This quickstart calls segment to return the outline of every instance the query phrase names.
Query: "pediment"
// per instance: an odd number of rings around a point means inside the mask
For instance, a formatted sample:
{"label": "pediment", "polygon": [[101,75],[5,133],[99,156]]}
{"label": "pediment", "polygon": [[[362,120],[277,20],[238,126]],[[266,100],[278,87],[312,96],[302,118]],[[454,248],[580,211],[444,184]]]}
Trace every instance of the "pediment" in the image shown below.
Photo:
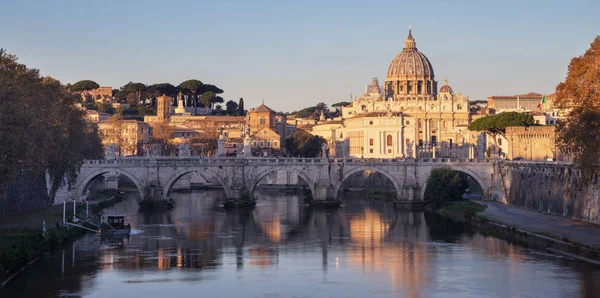
{"label": "pediment", "polygon": [[402,113],[406,115],[414,115],[427,113],[424,110],[418,107],[409,107],[403,110],[402,109]]}

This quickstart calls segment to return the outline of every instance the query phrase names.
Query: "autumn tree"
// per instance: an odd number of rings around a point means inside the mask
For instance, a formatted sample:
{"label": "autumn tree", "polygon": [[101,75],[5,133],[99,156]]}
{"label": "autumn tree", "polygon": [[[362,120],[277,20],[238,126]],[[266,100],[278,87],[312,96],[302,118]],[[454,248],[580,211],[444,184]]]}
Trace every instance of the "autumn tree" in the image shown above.
{"label": "autumn tree", "polygon": [[589,48],[583,55],[573,58],[569,64],[566,80],[557,85],[555,107],[569,111],[566,120],[559,122],[558,131],[558,141],[573,155],[575,163],[579,165],[584,172],[590,171],[600,160],[600,36],[597,36]]}
{"label": "autumn tree", "polygon": [[174,130],[174,127],[166,123],[153,123],[151,133],[151,138],[148,144],[159,144],[162,150],[161,151],[167,155],[169,155],[175,150],[175,145],[172,139],[173,134]]}

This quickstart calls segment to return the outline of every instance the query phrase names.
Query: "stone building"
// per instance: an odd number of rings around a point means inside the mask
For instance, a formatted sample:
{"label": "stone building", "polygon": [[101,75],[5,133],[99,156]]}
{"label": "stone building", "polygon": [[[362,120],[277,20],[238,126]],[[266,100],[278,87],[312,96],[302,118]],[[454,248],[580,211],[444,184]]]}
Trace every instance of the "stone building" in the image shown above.
{"label": "stone building", "polygon": [[554,109],[553,102],[555,94],[546,95],[546,103],[540,104],[544,95],[533,92],[525,94],[508,96],[500,95],[496,95],[488,97],[488,107],[495,110],[498,113],[506,111],[536,111],[543,112]]}
{"label": "stone building", "polygon": [[251,109],[247,112],[246,120],[252,140],[253,153],[263,156],[279,155],[281,152],[283,141],[297,130],[295,125],[288,124],[285,118],[281,118],[276,112],[263,103],[259,107]]}
{"label": "stone building", "polygon": [[95,111],[96,110],[86,110],[86,114],[85,116],[88,121],[96,123],[107,120],[109,119],[111,115],[107,113]]}
{"label": "stone building", "polygon": [[[438,84],[435,78],[432,64],[426,56],[417,49],[415,40],[410,30],[403,49],[391,62],[388,68],[386,80],[382,87],[377,79],[373,79],[372,83],[366,87],[365,93],[350,104],[342,108],[342,126],[335,129],[336,155],[342,157],[348,156],[374,158],[411,157],[433,155],[435,150],[439,157],[444,152],[450,156],[475,156],[483,153],[484,144],[479,144],[480,137],[472,138],[467,128],[472,119],[470,114],[468,97],[453,91],[446,79],[438,91]],[[324,132],[326,138],[331,135],[331,131],[323,130],[319,126],[327,123],[314,125],[311,130],[317,134]],[[475,138],[475,143],[468,143]],[[469,149],[474,144],[475,149]]]}
{"label": "stone building", "polygon": [[534,160],[538,161],[555,160],[560,159],[560,154],[557,154],[557,146],[555,142],[556,138],[555,132],[556,126],[534,126],[526,127],[521,126],[517,127],[506,127],[506,138],[508,141],[508,148],[506,154],[508,159],[514,160],[516,158],[521,158],[525,160]]}
{"label": "stone building", "polygon": [[103,146],[106,148],[109,144],[114,144],[120,147],[120,154],[124,156],[142,154],[141,150],[142,146],[150,141],[150,125],[144,122],[133,120],[119,120],[121,121],[106,120],[98,123],[98,127]]}
{"label": "stone building", "polygon": [[84,100],[89,101],[111,100],[112,98],[112,91],[113,91],[112,87],[108,86],[102,86],[100,87],[95,89],[87,90],[82,91],[81,94]]}

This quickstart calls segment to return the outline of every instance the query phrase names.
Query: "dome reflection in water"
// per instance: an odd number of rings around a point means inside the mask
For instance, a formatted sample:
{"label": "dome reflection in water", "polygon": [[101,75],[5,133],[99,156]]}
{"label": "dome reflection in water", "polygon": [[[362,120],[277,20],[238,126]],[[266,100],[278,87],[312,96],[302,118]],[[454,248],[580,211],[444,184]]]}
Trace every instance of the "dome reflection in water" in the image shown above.
{"label": "dome reflection in water", "polygon": [[422,211],[396,210],[389,201],[345,194],[342,208],[333,211],[313,210],[305,207],[303,196],[273,189],[259,189],[256,193],[260,199],[254,210],[226,212],[219,207],[223,197],[222,191],[212,190],[171,193],[177,205],[169,212],[138,213],[136,194],[128,194],[128,199],[106,212],[124,214],[136,233],[118,243],[101,243],[93,236],[84,237],[38,262],[14,279],[0,292],[3,297],[58,297],[70,295],[89,297],[255,297],[275,296],[282,297],[485,297],[493,293],[498,297],[594,297],[599,291],[600,273],[593,267],[540,251],[528,249],[497,238],[476,233],[464,226]]}

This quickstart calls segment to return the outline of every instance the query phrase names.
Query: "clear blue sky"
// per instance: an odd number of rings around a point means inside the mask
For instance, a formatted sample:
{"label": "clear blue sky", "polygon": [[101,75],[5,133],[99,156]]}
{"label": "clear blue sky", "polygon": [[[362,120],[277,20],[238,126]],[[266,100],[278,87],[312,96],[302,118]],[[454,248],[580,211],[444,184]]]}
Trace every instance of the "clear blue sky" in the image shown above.
{"label": "clear blue sky", "polygon": [[130,81],[139,81],[148,84],[169,82],[175,85],[192,77],[226,90],[223,96],[226,100],[244,97],[247,108],[259,105],[262,99],[275,110],[292,111],[321,102],[329,104],[349,99],[349,92],[360,95],[374,76],[384,81],[389,63],[402,48],[408,26],[412,26],[417,46],[432,62],[437,80],[441,84],[446,77],[454,91],[469,95],[471,100],[480,100],[492,95],[508,95],[531,92],[552,93],[557,83],[564,79],[569,61],[574,56],[582,54],[600,31],[600,0],[553,1],[549,0],[457,1],[325,1],[258,1],[152,1],[73,1],[69,0],[43,1],[16,0],[3,3],[0,12],[0,46],[19,57],[20,61],[66,83],[86,79],[117,88]]}

